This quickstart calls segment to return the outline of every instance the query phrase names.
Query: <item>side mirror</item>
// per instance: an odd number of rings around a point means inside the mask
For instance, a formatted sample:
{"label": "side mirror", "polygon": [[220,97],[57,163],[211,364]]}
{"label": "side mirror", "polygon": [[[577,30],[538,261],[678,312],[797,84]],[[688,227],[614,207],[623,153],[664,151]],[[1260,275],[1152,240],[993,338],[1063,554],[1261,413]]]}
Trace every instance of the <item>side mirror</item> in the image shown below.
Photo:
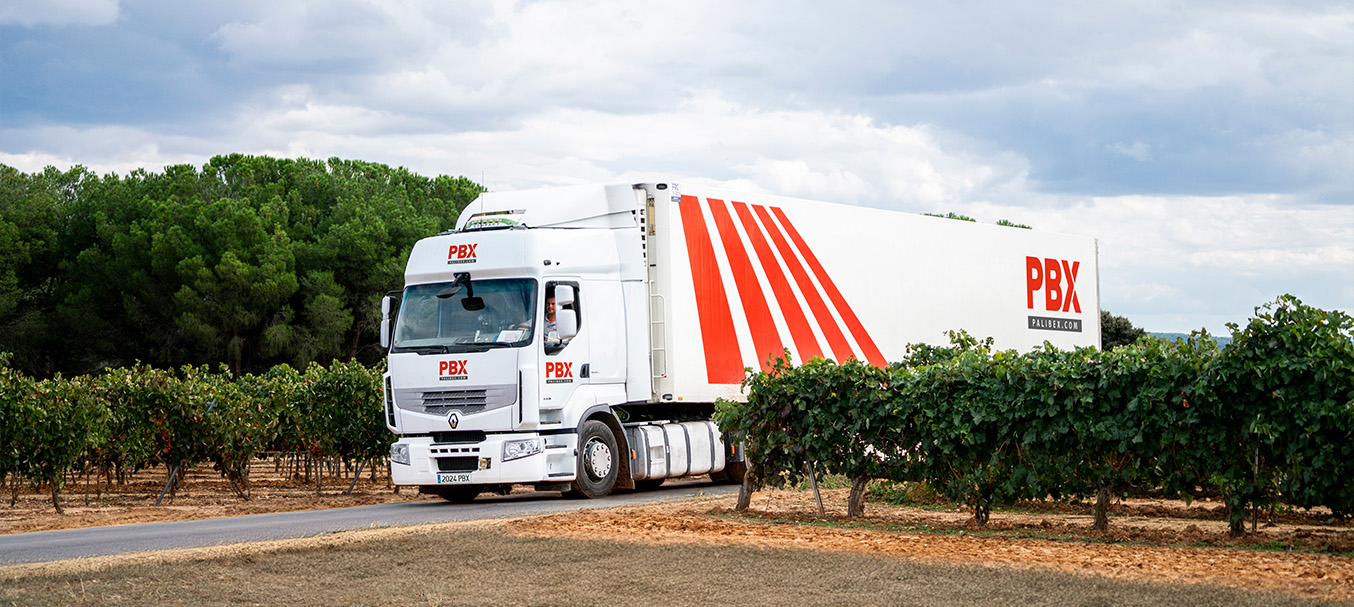
{"label": "side mirror", "polygon": [[382,314],[382,320],[380,326],[380,343],[382,348],[387,350],[390,348],[392,340],[391,329],[391,319],[390,314],[394,304],[396,295],[402,295],[401,291],[390,291],[383,297],[381,306]]}
{"label": "side mirror", "polygon": [[[570,339],[577,335],[578,331],[578,320],[575,310],[565,310],[561,309],[556,311],[556,320],[555,324],[557,333],[562,340]],[[558,290],[557,288],[556,296],[558,304]]]}
{"label": "side mirror", "polygon": [[572,286],[564,285],[555,286],[554,294],[557,308],[562,308],[575,302],[575,293]]}
{"label": "side mirror", "polygon": [[389,316],[393,299],[391,295],[385,295],[382,300],[382,318],[380,326],[380,344],[383,349],[389,349],[391,340],[390,329],[390,318]]}

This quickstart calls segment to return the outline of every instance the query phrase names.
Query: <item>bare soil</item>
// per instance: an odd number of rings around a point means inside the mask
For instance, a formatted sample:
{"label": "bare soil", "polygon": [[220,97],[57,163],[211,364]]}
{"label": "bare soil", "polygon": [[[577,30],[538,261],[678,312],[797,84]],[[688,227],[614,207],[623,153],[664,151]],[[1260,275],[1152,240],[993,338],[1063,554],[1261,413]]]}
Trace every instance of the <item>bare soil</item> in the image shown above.
{"label": "bare soil", "polygon": [[725,543],[871,553],[932,562],[1064,571],[1138,581],[1222,585],[1248,590],[1275,590],[1311,599],[1354,602],[1354,527],[1324,523],[1321,515],[1289,514],[1293,522],[1275,522],[1244,538],[1231,539],[1216,504],[1195,502],[1192,506],[1165,500],[1134,500],[1116,505],[1108,532],[1091,531],[1092,514],[1066,511],[1078,508],[1046,508],[1055,512],[995,512],[987,528],[979,529],[972,524],[972,515],[962,509],[937,510],[869,503],[865,517],[846,518],[847,489],[824,490],[825,515],[818,514],[811,492],[774,490],[755,493],[751,509],[740,514],[732,511],[734,496],[711,497],[699,502],[678,502],[643,507],[575,512],[518,520],[511,524],[521,532],[556,537],[605,538],[618,541]]}
{"label": "bare soil", "polygon": [[[988,527],[975,528],[970,513],[961,508],[896,506],[870,502],[863,518],[845,517],[847,489],[824,490],[825,513],[819,514],[810,491],[758,491],[748,512],[733,512],[734,495],[708,496],[641,507],[584,511],[518,519],[505,523],[515,536],[560,539],[583,539],[653,544],[688,544],[791,548],[875,556],[941,564],[1056,571],[1142,582],[1224,585],[1247,591],[1276,591],[1307,600],[1354,602],[1354,527],[1320,512],[1280,512],[1244,538],[1229,539],[1221,505],[1211,501],[1129,500],[1114,504],[1109,532],[1093,532],[1089,504],[1028,503],[1015,510],[994,512]],[[249,501],[242,500],[208,470],[198,470],[174,497],[154,505],[165,478],[148,478],[97,496],[84,494],[81,485],[68,486],[63,516],[55,513],[47,496],[25,488],[12,508],[6,494],[0,504],[0,533],[217,517],[407,501],[441,501],[406,489],[397,494],[385,479],[365,476],[345,495],[350,479],[328,480],[317,497],[313,481],[258,476]]]}

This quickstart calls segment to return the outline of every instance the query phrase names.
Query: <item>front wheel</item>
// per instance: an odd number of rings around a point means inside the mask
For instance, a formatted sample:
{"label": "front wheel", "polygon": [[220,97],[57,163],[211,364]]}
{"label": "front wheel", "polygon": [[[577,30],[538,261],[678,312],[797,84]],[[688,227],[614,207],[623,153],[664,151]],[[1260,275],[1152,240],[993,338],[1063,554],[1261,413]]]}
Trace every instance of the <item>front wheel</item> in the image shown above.
{"label": "front wheel", "polygon": [[583,424],[579,437],[579,443],[576,479],[567,495],[574,497],[599,498],[608,495],[614,489],[619,471],[618,448],[614,434],[605,423],[595,420],[589,420]]}

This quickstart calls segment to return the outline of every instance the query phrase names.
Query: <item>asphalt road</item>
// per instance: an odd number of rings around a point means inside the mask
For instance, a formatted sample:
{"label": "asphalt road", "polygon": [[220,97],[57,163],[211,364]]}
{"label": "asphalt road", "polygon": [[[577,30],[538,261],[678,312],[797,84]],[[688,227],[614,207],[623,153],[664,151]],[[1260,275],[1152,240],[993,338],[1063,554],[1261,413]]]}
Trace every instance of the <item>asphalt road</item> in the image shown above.
{"label": "asphalt road", "polygon": [[483,495],[469,505],[438,502],[411,502],[197,520],[34,532],[0,536],[0,565],[41,562],[148,551],[221,545],[306,537],[348,530],[490,519],[575,510],[605,508],[687,498],[698,493],[717,494],[736,492],[738,486],[714,485],[707,482],[672,481],[658,490],[622,493],[595,500],[575,500],[560,498],[558,493],[524,493],[507,496]]}

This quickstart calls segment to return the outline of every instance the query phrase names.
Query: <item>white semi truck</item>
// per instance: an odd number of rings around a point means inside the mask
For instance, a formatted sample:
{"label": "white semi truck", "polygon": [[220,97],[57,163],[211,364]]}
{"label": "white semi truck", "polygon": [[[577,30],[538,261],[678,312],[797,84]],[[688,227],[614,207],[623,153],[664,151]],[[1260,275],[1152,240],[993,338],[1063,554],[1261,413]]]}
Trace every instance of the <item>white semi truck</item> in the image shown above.
{"label": "white semi truck", "polygon": [[463,211],[454,229],[418,242],[410,254],[402,296],[383,300],[382,343],[390,349],[384,389],[386,423],[399,438],[391,447],[392,481],[458,502],[521,484],[588,497],[604,496],[616,488],[645,488],[669,478],[707,474],[717,480],[741,480],[741,451],[711,420],[716,398],[745,399],[739,387],[747,368],[759,369],[788,348],[794,360],[856,358],[879,366],[902,357],[907,343],[947,343],[947,329],[994,337],[996,347],[1026,350],[1048,341],[1061,348],[1100,344],[1097,242],[1089,238],[767,195],[682,190],[674,182],[566,187],[483,194]]}

